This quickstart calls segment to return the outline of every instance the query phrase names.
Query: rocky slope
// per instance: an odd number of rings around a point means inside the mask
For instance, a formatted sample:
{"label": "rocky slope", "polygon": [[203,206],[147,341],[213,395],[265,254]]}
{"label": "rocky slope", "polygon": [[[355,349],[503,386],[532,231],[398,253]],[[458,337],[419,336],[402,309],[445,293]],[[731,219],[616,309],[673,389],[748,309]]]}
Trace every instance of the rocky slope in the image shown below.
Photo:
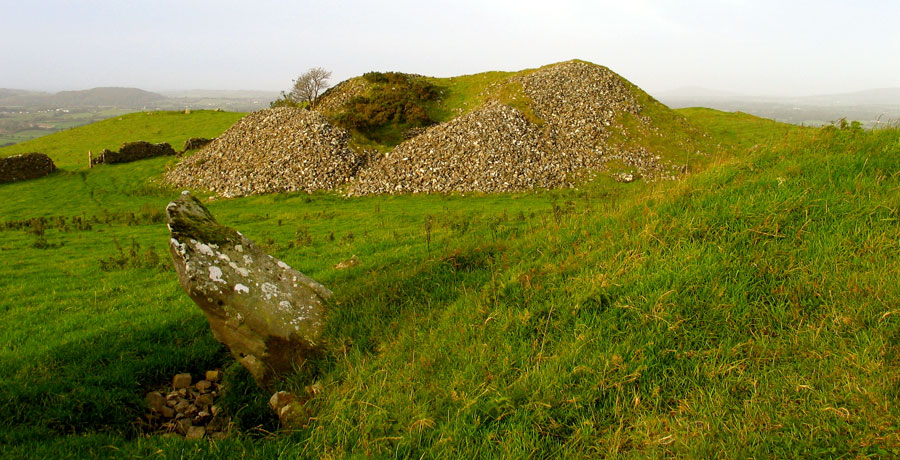
{"label": "rocky slope", "polygon": [[263,110],[249,114],[196,154],[185,159],[166,174],[167,181],[179,187],[211,190],[225,197],[293,191],[331,190],[341,186],[355,174],[364,158],[348,147],[349,135],[345,130],[334,127],[318,112],[292,108],[277,108]]}

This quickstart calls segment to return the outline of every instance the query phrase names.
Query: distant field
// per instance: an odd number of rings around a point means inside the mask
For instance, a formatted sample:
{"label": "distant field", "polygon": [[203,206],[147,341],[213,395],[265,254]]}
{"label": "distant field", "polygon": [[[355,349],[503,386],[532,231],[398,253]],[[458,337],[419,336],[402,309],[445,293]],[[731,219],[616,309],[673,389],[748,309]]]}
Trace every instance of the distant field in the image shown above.
{"label": "distant field", "polygon": [[11,146],[0,148],[0,157],[27,152],[41,152],[50,155],[58,167],[68,169],[79,169],[88,165],[88,151],[98,153],[105,148],[116,150],[124,142],[142,140],[150,142],[168,142],[177,150],[181,149],[183,142],[189,137],[215,137],[245,115],[243,113],[208,111],[194,111],[188,115],[182,112],[140,112],[114,117],[73,130],[63,131]]}
{"label": "distant field", "polygon": [[[0,155],[35,150],[48,152],[65,170],[34,181],[0,185],[0,307],[4,320],[0,337],[0,456],[8,458],[835,458],[900,458],[900,174],[900,132],[802,128],[704,108],[679,111],[720,147],[683,179],[672,182],[618,184],[603,177],[578,189],[490,195],[344,196],[296,193],[211,201],[212,214],[335,291],[323,355],[283,383],[294,392],[315,381],[322,390],[308,403],[314,417],[306,428],[278,434],[265,400],[211,334],[202,313],[183,292],[169,263],[163,207],[179,193],[157,182],[170,158],[85,169],[86,152],[138,139],[179,144],[188,136],[215,136],[242,115],[215,112],[131,114],[0,150]],[[232,390],[227,406],[242,431],[225,440],[192,442],[141,434],[132,422],[143,414],[143,394],[178,372],[197,372],[214,366],[226,366]],[[342,272],[332,266],[355,254],[362,263]],[[91,226],[76,228],[75,216]]]}
{"label": "distant field", "polygon": [[20,143],[56,132],[78,126],[85,125],[108,118],[125,114],[134,111],[126,109],[105,109],[79,112],[39,111],[24,113],[14,113],[0,112],[0,146],[9,143]]}

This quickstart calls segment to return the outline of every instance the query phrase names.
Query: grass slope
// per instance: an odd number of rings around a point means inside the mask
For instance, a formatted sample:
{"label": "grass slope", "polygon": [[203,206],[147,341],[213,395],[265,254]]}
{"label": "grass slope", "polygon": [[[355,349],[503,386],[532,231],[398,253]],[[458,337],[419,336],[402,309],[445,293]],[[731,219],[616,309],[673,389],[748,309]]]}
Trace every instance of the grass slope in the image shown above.
{"label": "grass slope", "polygon": [[176,150],[180,150],[185,140],[191,137],[215,137],[245,115],[243,113],[208,111],[192,111],[189,115],[182,112],[142,112],[129,114],[46,136],[0,149],[0,156],[8,156],[21,153],[40,152],[49,155],[54,161],[58,168],[73,170],[88,167],[88,151],[92,151],[96,155],[105,148],[117,150],[123,142],[142,140],[155,143],[166,142],[172,145]]}
{"label": "grass slope", "polygon": [[[0,330],[0,452],[10,458],[226,458],[345,458],[694,457],[900,457],[897,421],[900,417],[900,224],[900,130],[866,132],[800,129],[716,111],[687,110],[680,113],[707,128],[721,149],[699,171],[678,182],[618,184],[601,179],[577,190],[479,196],[389,196],[346,199],[332,195],[284,194],[210,202],[210,210],[223,222],[266,246],[273,254],[334,290],[325,354],[283,384],[296,392],[314,382],[323,389],[309,404],[315,417],[307,429],[266,437],[273,426],[265,401],[212,337],[201,313],[181,290],[167,261],[167,234],[160,211],[177,192],[145,184],[165,166],[164,158],[109,166],[0,187],[3,222],[49,216],[41,243],[37,224],[0,231],[0,308],[6,326]],[[143,392],[182,371],[197,372],[212,366],[229,366],[232,389],[227,405],[246,431],[227,440],[194,442],[139,435],[129,423],[140,415]],[[333,264],[357,254],[361,265],[339,272]],[[55,146],[62,158],[80,152],[80,147]],[[71,190],[96,199],[70,199]],[[91,223],[79,230],[73,216]]]}

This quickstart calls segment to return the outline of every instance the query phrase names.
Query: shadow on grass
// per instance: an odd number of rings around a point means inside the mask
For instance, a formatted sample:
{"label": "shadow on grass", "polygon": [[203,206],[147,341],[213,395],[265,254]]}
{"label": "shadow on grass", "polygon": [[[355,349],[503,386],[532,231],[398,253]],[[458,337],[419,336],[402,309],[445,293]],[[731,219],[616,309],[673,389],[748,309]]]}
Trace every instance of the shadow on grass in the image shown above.
{"label": "shadow on grass", "polygon": [[398,329],[398,321],[413,315],[426,315],[435,307],[451,304],[468,290],[478,287],[489,281],[491,274],[491,262],[503,251],[498,245],[482,245],[450,250],[441,257],[424,261],[409,274],[409,267],[387,267],[360,274],[355,280],[348,280],[344,292],[338,292],[339,302],[332,307],[326,334],[334,346],[353,346],[368,354],[381,341],[390,339]]}
{"label": "shadow on grass", "polygon": [[90,431],[114,431],[130,436],[136,433],[131,423],[143,413],[143,398],[145,390],[167,383],[175,373],[186,372],[198,375],[208,369],[222,367],[227,359],[227,351],[213,339],[203,316],[196,316],[180,322],[171,322],[150,328],[137,328],[95,335],[77,343],[70,343],[56,348],[35,362],[5,362],[0,369],[11,378],[0,381],[0,423],[8,427],[33,427],[58,433],[80,433]]}
{"label": "shadow on grass", "polygon": [[[143,414],[143,395],[149,389],[167,384],[175,373],[187,372],[199,376],[207,369],[229,367],[237,395],[227,403],[233,410],[243,411],[247,421],[237,423],[245,429],[271,425],[272,419],[265,413],[265,397],[231,359],[226,348],[214,340],[204,316],[196,315],[181,321],[174,321],[148,328],[136,328],[100,334],[55,348],[37,361],[3,363],[0,368],[5,374],[14,377],[0,381],[0,423],[14,429],[6,436],[31,437],[39,433],[72,434],[96,432],[117,433],[131,439],[139,433],[132,423]],[[311,361],[295,378],[307,381],[333,369],[337,347],[349,343],[370,354],[379,342],[392,339],[403,316],[427,313],[430,308],[451,303],[462,294],[464,287],[478,286],[490,279],[489,262],[499,250],[495,247],[477,247],[452,252],[444,257],[424,262],[408,276],[408,267],[389,267],[381,277],[362,272],[347,282],[345,293],[338,292],[339,301],[332,307],[327,334],[332,343],[319,358]]]}

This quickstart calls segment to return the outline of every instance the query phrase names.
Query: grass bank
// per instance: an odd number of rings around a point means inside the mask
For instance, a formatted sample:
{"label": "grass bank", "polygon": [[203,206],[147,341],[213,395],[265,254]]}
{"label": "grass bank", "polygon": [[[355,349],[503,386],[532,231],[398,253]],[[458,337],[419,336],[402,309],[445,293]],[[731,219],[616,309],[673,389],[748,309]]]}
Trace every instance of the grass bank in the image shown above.
{"label": "grass bank", "polygon": [[[164,158],[61,174],[26,183],[0,185],[5,229],[0,232],[0,306],[6,326],[0,332],[0,442],[7,457],[207,458],[211,456],[261,458],[441,458],[598,457],[655,458],[900,457],[900,310],[900,131],[805,130],[708,110],[685,110],[686,119],[707,129],[722,148],[680,182],[618,184],[602,178],[579,189],[500,195],[367,197],[348,199],[328,194],[284,194],[210,202],[213,215],[336,292],[327,327],[327,352],[282,384],[295,392],[314,382],[323,390],[309,402],[314,418],[306,429],[274,435],[263,401],[211,335],[201,313],[181,290],[167,261],[167,234],[160,212],[177,191],[146,185],[166,165]],[[130,423],[142,414],[142,394],[178,372],[196,372],[212,366],[227,366],[235,389],[230,407],[244,431],[224,441],[193,442],[141,435]],[[358,255],[360,266],[335,271],[334,263]],[[97,199],[70,199],[72,189]],[[41,232],[30,219],[46,217]]]}

